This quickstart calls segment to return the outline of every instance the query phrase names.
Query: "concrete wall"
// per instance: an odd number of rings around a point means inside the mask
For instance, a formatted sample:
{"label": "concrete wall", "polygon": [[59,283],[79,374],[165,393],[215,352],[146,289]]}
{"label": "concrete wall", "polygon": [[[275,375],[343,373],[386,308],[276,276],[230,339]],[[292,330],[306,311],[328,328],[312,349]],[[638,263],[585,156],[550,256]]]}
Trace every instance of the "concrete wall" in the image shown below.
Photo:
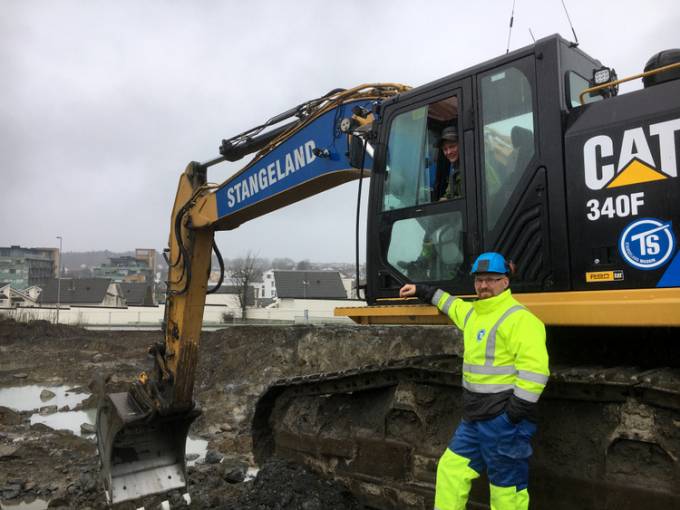
{"label": "concrete wall", "polygon": [[277,320],[290,321],[297,323],[352,323],[351,319],[344,317],[334,317],[334,308],[339,307],[364,306],[367,304],[363,301],[353,300],[328,300],[298,299],[286,298],[280,300],[276,307],[260,308],[249,308],[247,311],[247,319],[253,321],[273,321]]}
{"label": "concrete wall", "polygon": [[[78,307],[60,308],[59,313],[59,322],[64,324],[84,326],[137,327],[160,327],[164,316],[164,305],[156,307],[134,307],[120,308],[98,307]],[[36,308],[20,308],[7,311],[3,309],[0,313],[19,321],[40,320],[56,322],[57,308],[34,307]],[[224,323],[222,316],[225,307],[205,307],[204,321],[206,325],[215,325]]]}
{"label": "concrete wall", "polygon": [[[74,306],[59,308],[59,322],[65,324],[96,327],[160,327],[164,316],[164,304],[156,307],[136,307],[132,306],[124,308],[94,307],[84,307]],[[352,323],[350,319],[343,317],[334,317],[333,312],[337,306],[361,306],[366,304],[361,301],[335,300],[297,300],[289,299],[281,301],[278,308],[259,308],[249,307],[247,311],[247,321],[256,322],[319,323]],[[241,317],[241,311],[237,304],[230,307],[231,301],[221,299],[223,295],[216,294],[208,296],[209,300],[204,309],[204,325],[212,328],[232,322],[226,317],[232,317],[238,321]],[[55,307],[23,308],[0,310],[0,314],[11,317],[18,321],[41,320],[56,322],[57,311]]]}

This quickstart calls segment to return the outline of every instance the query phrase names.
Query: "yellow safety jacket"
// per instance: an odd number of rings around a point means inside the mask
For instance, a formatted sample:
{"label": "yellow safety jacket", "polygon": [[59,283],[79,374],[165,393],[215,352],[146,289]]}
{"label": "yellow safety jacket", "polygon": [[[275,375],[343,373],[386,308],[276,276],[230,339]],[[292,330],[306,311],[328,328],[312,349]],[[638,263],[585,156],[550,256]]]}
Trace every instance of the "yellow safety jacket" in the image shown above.
{"label": "yellow safety jacket", "polygon": [[464,334],[463,387],[471,392],[481,394],[499,393],[511,390],[514,396],[526,402],[536,403],[545,387],[549,376],[548,357],[544,324],[512,297],[509,289],[494,297],[468,302],[440,290],[434,293],[432,304],[449,317]]}

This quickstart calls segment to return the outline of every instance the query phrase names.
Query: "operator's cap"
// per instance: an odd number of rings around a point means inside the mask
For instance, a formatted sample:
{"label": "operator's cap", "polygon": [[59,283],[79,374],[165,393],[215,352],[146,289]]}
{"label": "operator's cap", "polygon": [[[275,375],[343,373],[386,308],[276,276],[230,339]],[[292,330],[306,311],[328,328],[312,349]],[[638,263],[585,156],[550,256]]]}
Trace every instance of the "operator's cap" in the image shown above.
{"label": "operator's cap", "polygon": [[484,273],[492,273],[507,274],[510,272],[510,268],[504,257],[500,254],[495,252],[487,252],[480,255],[473,264],[471,274]]}
{"label": "operator's cap", "polygon": [[448,141],[451,142],[458,142],[458,129],[454,126],[450,126],[443,129],[441,136],[439,140],[436,144],[436,148],[440,148],[444,142]]}

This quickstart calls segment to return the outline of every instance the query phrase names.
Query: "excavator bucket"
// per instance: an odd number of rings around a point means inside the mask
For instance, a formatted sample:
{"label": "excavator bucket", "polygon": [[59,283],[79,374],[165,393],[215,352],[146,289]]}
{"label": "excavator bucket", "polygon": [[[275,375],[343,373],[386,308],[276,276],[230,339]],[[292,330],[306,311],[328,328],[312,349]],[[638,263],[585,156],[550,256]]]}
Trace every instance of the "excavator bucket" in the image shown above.
{"label": "excavator bucket", "polygon": [[97,432],[97,441],[105,490],[109,504],[116,504],[121,502],[185,487],[186,482],[185,446],[190,425],[201,412],[195,408],[187,412],[164,415],[141,410],[129,393],[115,393],[103,397],[98,408],[96,428]]}

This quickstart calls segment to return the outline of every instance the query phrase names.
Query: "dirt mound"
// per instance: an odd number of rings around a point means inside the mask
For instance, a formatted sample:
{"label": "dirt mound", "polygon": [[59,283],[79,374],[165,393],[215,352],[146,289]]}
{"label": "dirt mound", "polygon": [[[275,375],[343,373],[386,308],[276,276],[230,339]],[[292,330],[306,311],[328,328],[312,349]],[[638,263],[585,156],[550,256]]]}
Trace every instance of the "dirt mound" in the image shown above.
{"label": "dirt mound", "polygon": [[[448,331],[435,329],[393,328],[367,328],[344,326],[239,326],[201,335],[200,357],[197,369],[196,398],[204,413],[192,426],[192,435],[207,440],[209,450],[238,458],[247,465],[251,459],[251,421],[255,403],[264,389],[276,379],[350,367],[455,348]],[[0,388],[28,385],[65,385],[87,391],[88,383],[99,376],[106,381],[107,392],[122,391],[142,371],[152,368],[147,347],[163,340],[160,331],[136,331],[114,332],[95,331],[38,321],[26,324],[9,320],[0,320]],[[0,409],[0,501],[12,504],[36,498],[50,502],[50,508],[106,508],[95,445],[91,440],[29,422],[32,411],[15,412],[10,409]],[[304,468],[278,460],[263,465],[255,481],[241,483],[227,462],[207,462],[188,468],[191,508],[311,510],[322,509],[346,510],[360,508],[344,487],[321,478]],[[173,508],[182,508],[181,493],[121,505],[118,509],[157,508],[162,499],[170,498]],[[77,410],[96,406],[95,397],[78,404]]]}
{"label": "dirt mound", "polygon": [[33,321],[26,323],[7,318],[0,318],[0,344],[11,343],[19,341],[41,339],[51,339],[77,336],[87,334],[86,330],[76,327],[60,324],[54,324],[44,320]]}
{"label": "dirt mound", "polygon": [[327,509],[342,510],[355,510],[363,508],[344,486],[334,481],[323,479],[305,467],[284,460],[272,459],[265,464],[256,477],[239,498],[235,506],[226,505],[223,509],[256,510],[264,509],[281,510],[323,510]]}

